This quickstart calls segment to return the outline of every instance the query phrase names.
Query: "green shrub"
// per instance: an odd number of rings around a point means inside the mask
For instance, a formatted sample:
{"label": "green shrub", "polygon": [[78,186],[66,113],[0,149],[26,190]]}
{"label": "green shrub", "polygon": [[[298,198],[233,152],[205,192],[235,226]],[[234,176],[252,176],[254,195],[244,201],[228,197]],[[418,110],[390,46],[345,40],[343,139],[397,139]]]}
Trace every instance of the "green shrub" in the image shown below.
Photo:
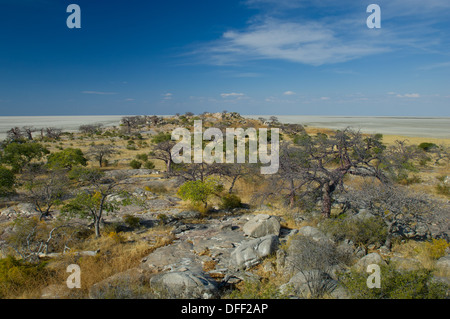
{"label": "green shrub", "polygon": [[153,186],[145,186],[145,190],[153,193],[157,193],[164,194],[168,192],[168,189],[163,185],[155,185]]}
{"label": "green shrub", "polygon": [[142,162],[146,162],[148,159],[148,155],[144,153],[145,154],[138,154],[136,155],[136,159],[142,161]]}
{"label": "green shrub", "polygon": [[78,165],[87,166],[87,160],[84,155],[81,149],[75,148],[68,148],[59,152],[52,153],[48,156],[47,163],[51,168],[67,168],[71,169],[74,166]]}
{"label": "green shrub", "polygon": [[132,160],[130,163],[130,167],[134,169],[140,169],[142,165],[142,163],[141,162],[136,160]]}
{"label": "green shrub", "polygon": [[229,210],[234,208],[238,208],[242,206],[241,198],[238,196],[234,194],[225,194],[221,199],[221,203],[220,208],[223,209]]}
{"label": "green shrub", "polygon": [[432,271],[424,269],[403,271],[395,269],[394,265],[391,264],[380,267],[381,288],[373,288],[371,289],[367,287],[367,279],[369,274],[365,272],[360,272],[353,270],[347,273],[341,274],[339,279],[346,288],[353,298],[358,299],[442,299],[447,297],[448,285],[434,281],[432,275]]}
{"label": "green shrub", "polygon": [[0,197],[3,196],[8,195],[8,194],[13,192],[14,191],[15,179],[14,173],[10,170],[1,166],[0,167]]}
{"label": "green shrub", "polygon": [[320,225],[321,230],[332,236],[337,241],[343,240],[345,238],[352,241],[359,246],[366,246],[373,244],[382,244],[386,239],[387,233],[387,229],[382,219],[378,217],[371,217],[366,219],[348,218],[334,218],[326,220]]}
{"label": "green shrub", "polygon": [[443,183],[436,185],[436,190],[438,194],[443,195],[450,197],[450,185],[447,185]]}
{"label": "green shrub", "polygon": [[127,214],[123,216],[123,220],[125,224],[129,227],[135,229],[133,228],[138,228],[140,225],[140,220],[139,218],[129,214]]}
{"label": "green shrub", "polygon": [[177,193],[183,200],[189,200],[192,204],[197,205],[203,204],[206,209],[208,202],[212,195],[216,195],[223,190],[223,185],[221,185],[217,179],[211,177],[203,181],[199,180],[195,181],[189,181],[183,184],[179,189]]}
{"label": "green shrub", "polygon": [[155,168],[155,164],[151,161],[148,161],[148,160],[143,163],[144,168],[149,169],[153,169]]}
{"label": "green shrub", "polygon": [[280,292],[279,287],[272,282],[267,280],[261,280],[263,281],[255,280],[250,280],[239,284],[238,288],[230,292],[225,298],[230,299],[285,299],[288,297]]}
{"label": "green shrub", "polygon": [[424,142],[420,144],[419,143],[418,147],[426,152],[428,152],[433,149],[439,147],[436,144],[427,142]]}

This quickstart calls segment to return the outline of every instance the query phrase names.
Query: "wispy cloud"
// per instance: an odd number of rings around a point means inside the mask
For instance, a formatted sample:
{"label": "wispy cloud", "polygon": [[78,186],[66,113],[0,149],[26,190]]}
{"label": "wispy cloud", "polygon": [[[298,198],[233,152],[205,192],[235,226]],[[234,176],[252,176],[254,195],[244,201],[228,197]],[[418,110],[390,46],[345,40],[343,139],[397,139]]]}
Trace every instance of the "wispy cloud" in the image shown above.
{"label": "wispy cloud", "polygon": [[222,98],[237,97],[237,98],[245,96],[245,94],[241,93],[224,93],[220,94]]}
{"label": "wispy cloud", "polygon": [[[352,0],[335,1],[327,0],[316,1],[310,0],[245,0],[244,4],[260,11],[248,20],[247,27],[225,31],[219,39],[202,45],[194,52],[202,63],[217,65],[243,65],[246,61],[269,60],[280,60],[316,66],[346,62],[368,56],[399,50],[412,52],[411,49],[437,53],[448,52],[442,45],[442,40],[437,32],[436,24],[445,19],[445,13],[450,13],[450,2],[446,0],[431,0],[427,2],[416,0],[409,1],[403,0],[379,0],[382,11],[383,28],[378,30],[368,29],[365,23],[367,16],[364,6]],[[403,24],[397,19],[414,19],[414,24]],[[317,11],[322,12],[318,18]]]}
{"label": "wispy cloud", "polygon": [[416,93],[407,93],[405,94],[397,94],[396,97],[401,98],[420,98],[420,94]]}
{"label": "wispy cloud", "polygon": [[88,94],[101,95],[114,95],[119,93],[116,92],[110,92],[94,91],[83,91],[80,93],[84,94]]}
{"label": "wispy cloud", "polygon": [[287,96],[293,95],[297,94],[296,93],[292,91],[287,91],[282,94],[284,95],[289,95]]}
{"label": "wispy cloud", "polygon": [[450,62],[441,62],[443,63],[438,63],[432,64],[418,68],[421,70],[430,70],[437,69],[446,68],[450,67]]}
{"label": "wispy cloud", "polygon": [[221,39],[207,45],[201,50],[208,56],[210,63],[219,65],[234,64],[247,60],[257,60],[266,59],[281,60],[312,65],[318,65],[342,62],[369,55],[389,51],[386,47],[371,44],[364,41],[346,39],[338,36],[331,26],[314,21],[309,21],[301,23],[283,21],[267,17],[264,21],[251,24],[246,30],[236,31],[228,31],[224,33]]}
{"label": "wispy cloud", "polygon": [[171,100],[173,98],[173,94],[171,93],[167,93],[163,94],[163,99],[166,100]]}

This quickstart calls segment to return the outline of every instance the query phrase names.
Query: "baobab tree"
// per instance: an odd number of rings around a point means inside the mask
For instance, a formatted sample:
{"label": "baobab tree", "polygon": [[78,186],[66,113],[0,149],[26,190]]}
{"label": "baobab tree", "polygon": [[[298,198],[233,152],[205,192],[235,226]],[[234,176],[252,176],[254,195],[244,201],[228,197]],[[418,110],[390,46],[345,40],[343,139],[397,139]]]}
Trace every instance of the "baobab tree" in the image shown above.
{"label": "baobab tree", "polygon": [[381,135],[375,135],[363,137],[361,133],[350,129],[336,132],[331,138],[322,132],[312,137],[305,132],[296,138],[294,143],[284,145],[280,152],[280,165],[279,172],[270,177],[271,181],[269,194],[285,194],[289,200],[291,208],[298,199],[307,195],[311,195],[322,202],[321,212],[326,218],[330,216],[334,192],[339,188],[343,189],[344,177],[349,174],[363,176],[372,176],[384,182],[388,181],[382,169],[382,154],[384,147],[381,141]]}

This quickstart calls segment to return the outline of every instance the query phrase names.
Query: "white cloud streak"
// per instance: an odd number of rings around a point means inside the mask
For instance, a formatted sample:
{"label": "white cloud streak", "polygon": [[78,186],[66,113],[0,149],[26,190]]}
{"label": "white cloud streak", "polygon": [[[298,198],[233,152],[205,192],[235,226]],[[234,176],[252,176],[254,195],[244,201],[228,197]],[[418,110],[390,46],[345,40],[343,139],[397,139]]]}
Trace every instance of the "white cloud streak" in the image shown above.
{"label": "white cloud streak", "polygon": [[116,92],[109,92],[93,91],[83,91],[80,93],[86,94],[103,95],[114,95],[119,93]]}

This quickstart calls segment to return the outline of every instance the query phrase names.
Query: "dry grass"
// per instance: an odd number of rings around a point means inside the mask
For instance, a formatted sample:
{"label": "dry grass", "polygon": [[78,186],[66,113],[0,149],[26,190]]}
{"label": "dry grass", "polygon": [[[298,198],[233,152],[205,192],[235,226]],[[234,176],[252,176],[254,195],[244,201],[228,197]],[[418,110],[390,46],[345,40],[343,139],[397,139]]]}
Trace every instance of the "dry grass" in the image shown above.
{"label": "dry grass", "polygon": [[434,270],[435,268],[436,260],[445,255],[446,254],[445,250],[450,246],[443,238],[438,240],[434,239],[431,241],[421,242],[412,240],[408,241],[409,242],[394,245],[392,249],[392,253],[403,256],[405,258],[412,258],[417,259],[420,263],[425,269]]}
{"label": "dry grass", "polygon": [[[73,264],[79,265],[81,270],[81,290],[79,294],[83,298],[88,296],[90,287],[99,282],[113,275],[138,266],[143,258],[158,248],[164,246],[171,244],[175,237],[169,233],[170,228],[164,227],[157,227],[142,234],[125,234],[121,233],[112,235],[105,235],[99,238],[91,238],[78,247],[77,251],[88,250],[100,250],[96,256],[86,256],[80,257],[76,255],[74,251],[50,262],[48,268],[52,270],[54,274],[45,285],[56,284],[63,284],[68,276],[66,269],[68,265]],[[38,295],[43,286],[36,286],[33,292],[34,296]]]}

